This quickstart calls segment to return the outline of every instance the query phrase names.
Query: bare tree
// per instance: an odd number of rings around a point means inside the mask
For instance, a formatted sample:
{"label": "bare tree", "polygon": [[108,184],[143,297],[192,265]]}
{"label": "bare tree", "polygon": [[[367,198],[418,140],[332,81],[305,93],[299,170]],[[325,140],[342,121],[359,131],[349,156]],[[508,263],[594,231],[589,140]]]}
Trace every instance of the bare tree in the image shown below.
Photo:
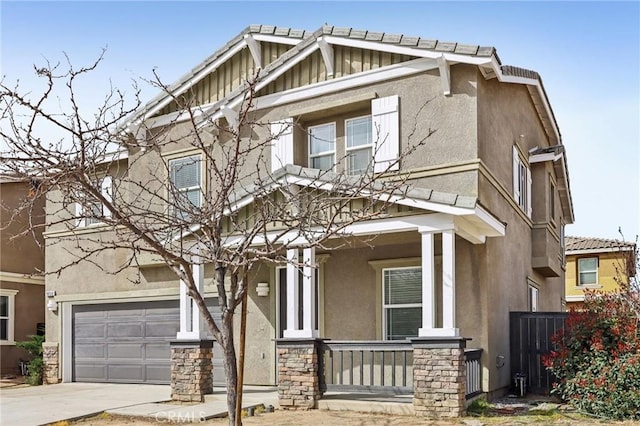
{"label": "bare tree", "polygon": [[[312,247],[330,250],[352,243],[347,228],[355,223],[385,216],[391,203],[406,196],[409,189],[404,178],[389,172],[395,164],[387,164],[381,172],[373,173],[373,163],[365,173],[354,175],[309,169],[288,165],[273,173],[269,166],[271,144],[287,127],[274,132],[272,124],[261,121],[261,114],[254,106],[255,84],[260,81],[260,75],[244,85],[241,104],[235,109],[236,119],[215,119],[206,111],[191,103],[188,96],[176,96],[156,77],[151,81],[179,105],[181,120],[154,127],[127,119],[140,107],[135,86],[131,101],[119,89],[110,89],[100,107],[93,111],[83,111],[78,100],[78,79],[89,78],[102,59],[102,55],[93,65],[76,70],[68,60],[65,71],[49,65],[35,70],[46,84],[46,89],[37,95],[21,92],[19,88],[0,83],[1,134],[4,146],[0,155],[3,173],[38,179],[37,193],[48,193],[48,225],[50,229],[65,229],[68,236],[59,238],[57,249],[65,252],[69,260],[45,273],[58,275],[75,265],[89,263],[111,274],[127,274],[133,283],[139,280],[139,265],[151,256],[169,268],[186,286],[209,330],[223,350],[230,424],[239,423],[234,410],[237,400],[236,388],[238,376],[232,319],[250,284],[247,277],[261,265],[270,262],[292,262],[300,268],[304,262],[287,258],[287,249]],[[194,266],[213,265],[214,274],[208,277],[217,288],[221,319],[216,321],[207,307],[193,275]],[[176,161],[166,161],[161,153],[177,149],[191,150],[195,153]],[[397,161],[427,140],[430,132],[411,142]],[[42,137],[43,129],[52,129],[64,135],[55,142]],[[97,224],[102,232],[84,233],[79,224]],[[124,253],[118,263],[96,260],[115,253]],[[64,103],[53,95],[60,86],[65,90]],[[30,199],[25,201],[23,208],[29,209]],[[343,162],[346,158],[335,158],[335,163]],[[386,135],[373,135],[380,141]]]}

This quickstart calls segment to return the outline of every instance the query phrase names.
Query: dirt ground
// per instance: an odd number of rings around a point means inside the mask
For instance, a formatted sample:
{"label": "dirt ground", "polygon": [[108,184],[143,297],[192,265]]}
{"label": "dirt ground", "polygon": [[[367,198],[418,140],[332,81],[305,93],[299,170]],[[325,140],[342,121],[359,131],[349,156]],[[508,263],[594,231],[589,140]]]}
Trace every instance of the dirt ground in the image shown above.
{"label": "dirt ground", "polygon": [[[467,417],[450,421],[442,420],[429,420],[406,416],[364,413],[348,411],[337,411],[315,410],[303,412],[282,411],[278,410],[273,413],[263,413],[250,417],[243,418],[243,425],[292,425],[310,426],[322,425],[326,426],[339,425],[353,426],[376,425],[426,425],[441,426],[460,425],[471,426],[494,425],[526,425],[530,424],[549,425],[568,425],[572,426],[593,425],[602,425],[639,426],[640,422],[621,422],[601,421],[587,418],[574,413],[555,413],[551,415],[536,416],[532,415],[522,416],[515,416]],[[76,421],[71,423],[59,423],[55,426],[99,426],[114,425],[137,426],[164,424],[177,424],[182,422],[172,421],[168,419],[148,419],[124,417],[102,414],[95,417]],[[225,418],[206,420],[197,424],[210,425],[227,425],[229,421]]]}

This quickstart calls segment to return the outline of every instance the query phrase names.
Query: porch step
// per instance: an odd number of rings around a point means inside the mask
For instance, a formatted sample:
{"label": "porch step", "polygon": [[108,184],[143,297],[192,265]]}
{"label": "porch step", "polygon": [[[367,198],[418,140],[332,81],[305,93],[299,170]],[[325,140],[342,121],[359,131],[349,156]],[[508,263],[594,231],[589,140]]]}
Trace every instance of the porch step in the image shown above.
{"label": "porch step", "polygon": [[414,416],[413,395],[384,395],[344,393],[333,392],[323,395],[318,402],[318,409],[337,411],[353,411],[369,413],[381,413],[385,414]]}

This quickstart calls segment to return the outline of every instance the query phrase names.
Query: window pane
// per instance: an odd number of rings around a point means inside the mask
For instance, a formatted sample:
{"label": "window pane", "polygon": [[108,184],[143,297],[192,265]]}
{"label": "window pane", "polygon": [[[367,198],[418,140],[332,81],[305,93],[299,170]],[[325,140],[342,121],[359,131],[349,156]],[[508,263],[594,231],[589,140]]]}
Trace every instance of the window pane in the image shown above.
{"label": "window pane", "polygon": [[177,189],[192,187],[200,187],[200,156],[193,156],[170,161],[171,181]]}
{"label": "window pane", "polygon": [[349,174],[355,175],[358,174],[362,174],[366,172],[370,166],[371,160],[371,148],[366,148],[353,151],[349,153]]}
{"label": "window pane", "polygon": [[334,162],[333,155],[327,155],[325,156],[316,157],[311,159],[311,168],[323,170],[327,171],[333,169]]}
{"label": "window pane", "polygon": [[585,259],[579,259],[579,268],[581,272],[584,271],[596,271],[597,269],[597,258],[589,258]]}
{"label": "window pane", "polygon": [[422,308],[418,307],[413,308],[395,308],[386,310],[386,335],[388,340],[395,340],[404,339],[408,337],[416,337],[418,334],[418,330],[421,325]]}
{"label": "window pane", "polygon": [[335,128],[334,124],[328,124],[326,125],[318,126],[309,129],[310,139],[310,146],[309,151],[311,155],[334,150],[335,140]]}
{"label": "window pane", "polygon": [[8,340],[8,320],[6,319],[0,319],[0,340]]}
{"label": "window pane", "polygon": [[8,296],[0,296],[0,317],[8,317]]}
{"label": "window pane", "polygon": [[407,304],[422,303],[422,297],[421,268],[410,268],[406,269],[401,269],[385,270],[384,275],[385,293],[384,302],[386,305],[395,304]]}
{"label": "window pane", "polygon": [[580,285],[597,284],[597,276],[596,272],[582,272],[579,274],[580,278]]}
{"label": "window pane", "polygon": [[372,142],[372,130],[371,117],[369,116],[346,121],[347,122],[346,126],[347,140],[347,148],[350,148],[365,145],[370,145]]}

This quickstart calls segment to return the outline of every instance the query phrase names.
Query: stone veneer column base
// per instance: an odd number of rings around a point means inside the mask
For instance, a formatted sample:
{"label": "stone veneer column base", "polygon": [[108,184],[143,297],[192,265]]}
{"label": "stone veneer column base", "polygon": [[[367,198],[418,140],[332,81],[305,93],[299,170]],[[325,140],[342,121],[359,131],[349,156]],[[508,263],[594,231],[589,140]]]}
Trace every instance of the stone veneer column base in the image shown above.
{"label": "stone veneer column base", "polygon": [[320,397],[319,382],[318,374],[319,370],[317,350],[318,339],[310,338],[297,338],[295,339],[277,339],[276,344],[278,356],[278,395],[280,408],[287,410],[307,410],[317,408],[317,403]]}
{"label": "stone veneer column base", "polygon": [[442,418],[461,417],[466,415],[466,372],[464,351],[467,339],[459,337],[436,337],[432,338],[419,338],[411,339],[413,346],[413,372],[414,394],[413,405],[417,416],[436,418]]}
{"label": "stone veneer column base", "polygon": [[59,346],[57,342],[43,342],[43,369],[42,380],[44,385],[55,384],[60,383],[59,374]]}
{"label": "stone veneer column base", "polygon": [[171,399],[175,401],[190,402],[204,402],[204,395],[213,393],[213,366],[212,362],[213,354],[213,341],[209,340],[196,340],[194,341],[172,341],[170,345],[171,347]]}

